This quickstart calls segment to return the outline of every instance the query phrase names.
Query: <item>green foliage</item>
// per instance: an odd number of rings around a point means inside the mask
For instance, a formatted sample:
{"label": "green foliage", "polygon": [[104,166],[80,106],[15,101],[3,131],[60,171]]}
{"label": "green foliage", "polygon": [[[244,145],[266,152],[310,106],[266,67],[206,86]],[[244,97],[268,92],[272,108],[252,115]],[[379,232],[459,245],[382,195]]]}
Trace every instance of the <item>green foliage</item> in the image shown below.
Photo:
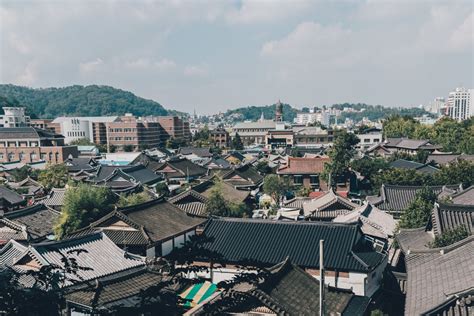
{"label": "green foliage", "polygon": [[126,152],[133,152],[134,148],[133,145],[127,144],[125,145],[123,145],[123,151]]}
{"label": "green foliage", "polygon": [[187,143],[186,140],[182,139],[177,139],[171,138],[167,140],[166,144],[166,148],[173,149],[177,149],[181,147],[186,146]]}
{"label": "green foliage", "polygon": [[458,227],[451,230],[447,230],[447,231],[440,235],[435,236],[435,240],[430,245],[431,248],[444,247],[445,247],[462,240],[468,237],[469,233],[465,226],[458,226]]}
{"label": "green foliage", "polygon": [[222,181],[218,180],[214,185],[211,190],[206,205],[206,209],[209,215],[217,216],[230,217],[245,217],[247,214],[247,206],[243,203],[235,203],[227,201],[223,194],[222,185]]}
{"label": "green foliage", "polygon": [[384,316],[384,314],[381,310],[377,309],[372,311],[371,310],[370,316]]}
{"label": "green foliage", "polygon": [[272,168],[270,166],[269,168],[268,162],[264,161],[259,161],[256,165],[256,169],[263,175],[269,174],[273,172]]}
{"label": "green foliage", "polygon": [[82,138],[80,139],[76,139],[70,142],[70,145],[83,146],[91,146],[91,145],[95,146],[95,144],[91,142],[88,138]]}
{"label": "green foliage", "polygon": [[309,195],[312,191],[312,189],[308,187],[301,186],[297,191],[296,194],[296,196],[303,197],[308,197]]}
{"label": "green foliage", "polygon": [[401,216],[399,224],[399,228],[417,228],[421,227],[426,226],[427,223],[432,211],[436,197],[432,190],[426,187],[417,193],[415,198],[408,208]]}
{"label": "green foliage", "polygon": [[231,142],[231,148],[235,150],[240,150],[244,149],[244,148],[240,135],[237,133],[236,133]]}
{"label": "green foliage", "polygon": [[155,192],[160,196],[168,196],[169,194],[169,190],[167,185],[166,182],[161,182],[155,185]]}
{"label": "green foliage", "polygon": [[38,176],[38,180],[46,189],[57,188],[63,188],[67,184],[68,180],[68,172],[67,167],[63,164],[48,164],[46,168],[40,171]]}
{"label": "green foliage", "polygon": [[96,187],[80,183],[77,187],[69,187],[66,191],[64,201],[64,203],[60,217],[54,228],[55,235],[59,239],[74,231],[87,225],[102,216],[106,214],[113,209],[113,204],[115,201],[115,196],[109,188],[105,187]]}
{"label": "green foliage", "polygon": [[355,145],[359,142],[359,138],[355,134],[346,132],[345,130],[337,132],[333,147],[330,149],[328,154],[331,159],[331,162],[326,164],[324,169],[323,178],[328,179],[330,174],[333,178],[337,176],[342,176],[346,174],[349,168],[351,159],[355,156]]}
{"label": "green foliage", "polygon": [[427,185],[433,185],[433,180],[431,175],[408,169],[392,168],[393,169],[388,169],[378,174],[373,177],[374,181],[374,186],[377,188],[383,184],[400,185],[422,186]]}
{"label": "green foliage", "polygon": [[[265,119],[273,119],[275,116],[275,104],[270,105],[260,106],[251,106],[239,108],[227,111],[224,115],[225,117],[229,117],[230,115],[234,115],[239,114],[242,121],[247,120],[256,121],[260,119],[262,112],[264,115]],[[283,119],[286,121],[292,122],[296,115],[297,110],[292,108],[289,104],[283,104]]]}
{"label": "green foliage", "polygon": [[145,192],[139,192],[141,193],[124,194],[120,194],[119,199],[117,203],[117,206],[122,208],[139,204],[143,203],[151,199],[150,198]]}
{"label": "green foliage", "polygon": [[474,184],[474,163],[469,161],[463,160],[459,160],[459,161],[451,163],[440,168],[442,169],[434,174],[433,175],[433,182],[439,185],[450,184],[457,184],[462,183],[463,187],[466,188]]}
{"label": "green foliage", "polygon": [[377,175],[382,172],[389,169],[390,167],[389,163],[385,159],[379,158],[374,158],[364,157],[364,158],[351,161],[351,168],[359,173],[370,181],[370,183],[374,183]]}
{"label": "green foliage", "polygon": [[420,124],[419,122],[415,121],[413,117],[407,116],[394,115],[387,118],[383,123],[383,129],[384,137],[387,138],[410,137],[409,138],[413,137],[415,131],[416,125]]}
{"label": "green foliage", "polygon": [[279,203],[280,200],[283,195],[288,191],[289,187],[288,181],[282,178],[275,174],[269,174],[265,176],[263,184],[263,192],[271,196],[275,202]]}
{"label": "green foliage", "polygon": [[16,99],[19,104],[26,106],[29,113],[34,113],[43,118],[53,118],[63,115],[91,116],[122,115],[125,113],[132,113],[137,116],[156,115],[169,115],[170,111],[165,110],[159,103],[138,97],[132,93],[111,87],[94,85],[86,86],[77,85],[60,88],[35,89],[8,84],[4,84],[0,86],[0,96],[4,96],[8,100]]}
{"label": "green foliage", "polygon": [[31,172],[31,167],[27,165],[24,165],[23,167],[12,170],[10,173],[12,176],[15,182],[19,182],[27,178],[28,176]]}

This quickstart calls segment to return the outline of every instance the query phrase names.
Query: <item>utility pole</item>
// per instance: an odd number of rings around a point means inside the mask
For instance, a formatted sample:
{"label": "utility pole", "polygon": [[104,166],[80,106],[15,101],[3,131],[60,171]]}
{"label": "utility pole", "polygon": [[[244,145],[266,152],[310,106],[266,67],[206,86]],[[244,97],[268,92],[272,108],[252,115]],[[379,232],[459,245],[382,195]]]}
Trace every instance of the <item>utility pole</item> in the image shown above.
{"label": "utility pole", "polygon": [[324,274],[323,253],[323,248],[324,240],[320,240],[319,248],[320,252],[320,285],[319,292],[320,290],[319,297],[319,314],[320,316],[324,316],[325,314],[325,309],[324,307],[325,303],[324,288],[325,290]]}

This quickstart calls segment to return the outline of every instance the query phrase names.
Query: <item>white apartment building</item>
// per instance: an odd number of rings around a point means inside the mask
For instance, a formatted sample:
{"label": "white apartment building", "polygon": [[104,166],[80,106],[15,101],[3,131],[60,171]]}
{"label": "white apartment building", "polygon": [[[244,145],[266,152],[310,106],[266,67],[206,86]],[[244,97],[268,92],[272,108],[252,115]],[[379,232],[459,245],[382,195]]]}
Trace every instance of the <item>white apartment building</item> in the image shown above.
{"label": "white apartment building", "polygon": [[453,119],[460,121],[467,119],[474,116],[474,108],[473,99],[474,89],[468,89],[460,87],[462,88],[457,88],[453,91],[449,93],[448,99],[446,103],[445,111],[444,115],[451,117]]}
{"label": "white apartment building", "polygon": [[439,115],[444,107],[446,102],[444,97],[436,97],[435,99],[428,104],[429,105],[425,107],[425,110],[431,113]]}
{"label": "white apartment building", "polygon": [[296,124],[301,125],[306,125],[311,123],[320,122],[322,125],[329,126],[330,119],[330,115],[329,111],[325,110],[320,110],[322,111],[310,111],[309,113],[301,112],[297,113],[297,115],[294,121]]}
{"label": "white apartment building", "polygon": [[25,115],[25,108],[21,107],[3,107],[4,113],[5,114],[0,116],[0,127],[10,128],[17,127],[25,127],[30,125],[30,117]]}

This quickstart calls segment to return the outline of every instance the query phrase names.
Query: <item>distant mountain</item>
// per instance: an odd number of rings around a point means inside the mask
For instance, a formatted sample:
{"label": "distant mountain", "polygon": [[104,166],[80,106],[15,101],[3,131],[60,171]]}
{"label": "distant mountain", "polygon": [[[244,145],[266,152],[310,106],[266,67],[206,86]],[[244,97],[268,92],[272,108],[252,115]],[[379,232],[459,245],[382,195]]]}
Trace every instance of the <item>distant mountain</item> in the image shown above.
{"label": "distant mountain", "polygon": [[126,113],[131,113],[137,116],[152,115],[182,115],[183,113],[171,110],[167,110],[159,103],[139,97],[130,92],[118,89],[108,86],[101,86],[95,85],[83,86],[77,85],[60,88],[48,88],[36,89],[8,84],[2,84],[0,87],[0,102],[2,106],[8,105],[25,106],[29,115],[44,118],[53,118],[64,115],[91,116],[122,115]]}

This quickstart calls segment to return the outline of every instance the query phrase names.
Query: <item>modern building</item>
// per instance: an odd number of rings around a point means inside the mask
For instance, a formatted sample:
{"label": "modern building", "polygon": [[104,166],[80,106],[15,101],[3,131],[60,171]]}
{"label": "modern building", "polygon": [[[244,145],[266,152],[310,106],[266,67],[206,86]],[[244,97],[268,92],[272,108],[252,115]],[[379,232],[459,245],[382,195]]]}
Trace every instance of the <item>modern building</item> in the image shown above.
{"label": "modern building", "polygon": [[263,120],[265,121],[251,122],[241,122],[236,124],[233,128],[231,135],[233,139],[237,133],[240,137],[244,146],[248,146],[256,144],[265,144],[266,138],[268,131],[276,129],[277,123],[271,120]]}
{"label": "modern building", "polygon": [[286,165],[277,170],[277,174],[281,177],[288,177],[292,185],[297,186],[301,186],[309,188],[316,189],[322,188],[325,189],[327,185],[324,181],[321,181],[320,176],[324,169],[324,165],[330,162],[330,157],[306,158],[301,158],[289,157]]}
{"label": "modern building", "polygon": [[334,131],[331,129],[323,129],[319,127],[308,127],[295,126],[293,129],[295,141],[295,145],[298,147],[304,147],[308,148],[312,147],[316,148],[327,147],[333,144],[334,136]]}
{"label": "modern building", "polygon": [[30,125],[30,117],[25,115],[25,108],[21,107],[3,107],[4,114],[0,116],[0,127],[12,128],[17,127],[25,127]]}
{"label": "modern building", "polygon": [[177,116],[158,116],[160,117],[146,118],[158,122],[161,126],[163,132],[161,135],[161,142],[163,143],[170,138],[175,139],[190,140],[191,136],[190,127],[189,122],[185,121]]}
{"label": "modern building", "polygon": [[215,145],[216,146],[220,148],[224,148],[229,147],[230,143],[230,136],[228,132],[225,129],[221,128],[216,128],[218,129],[211,130],[209,133],[211,138]]}
{"label": "modern building", "polygon": [[108,146],[114,146],[123,150],[128,146],[130,150],[136,151],[142,149],[158,147],[161,143],[162,128],[158,122],[154,121],[137,118],[131,115],[125,115],[107,124],[108,128]]}
{"label": "modern building", "polygon": [[317,122],[318,122],[325,126],[329,126],[330,122],[330,112],[326,110],[314,110],[314,109],[309,112],[298,112],[296,117],[294,121],[295,121],[296,124],[303,125],[313,124]]}
{"label": "modern building", "polygon": [[457,88],[453,91],[449,93],[449,96],[446,105],[444,115],[448,116],[455,120],[461,121],[469,118],[474,116],[474,106],[473,101],[474,89],[468,89],[461,87],[462,88]]}
{"label": "modern building", "polygon": [[56,133],[61,134],[65,137],[64,140],[67,145],[74,141],[81,139],[88,139],[90,142],[98,144],[107,144],[107,125],[110,123],[115,122],[120,118],[117,116],[107,116],[105,117],[59,117],[53,120],[48,126],[51,128],[55,128]]}
{"label": "modern building", "polygon": [[432,100],[426,108],[425,106],[425,110],[433,114],[439,115],[445,106],[446,101],[444,97],[436,97],[433,101]]}
{"label": "modern building", "polygon": [[78,153],[77,146],[64,146],[64,136],[44,130],[36,129],[32,127],[18,127],[14,128],[0,128],[0,162],[8,162],[17,161],[25,163],[30,163],[40,161],[44,161],[54,163],[61,163],[71,157],[77,157]]}
{"label": "modern building", "polygon": [[359,138],[359,142],[356,146],[357,149],[362,150],[366,150],[370,148],[375,145],[383,142],[383,134],[381,129],[378,129],[374,128],[369,130],[366,133],[362,134],[357,134],[355,135]]}

